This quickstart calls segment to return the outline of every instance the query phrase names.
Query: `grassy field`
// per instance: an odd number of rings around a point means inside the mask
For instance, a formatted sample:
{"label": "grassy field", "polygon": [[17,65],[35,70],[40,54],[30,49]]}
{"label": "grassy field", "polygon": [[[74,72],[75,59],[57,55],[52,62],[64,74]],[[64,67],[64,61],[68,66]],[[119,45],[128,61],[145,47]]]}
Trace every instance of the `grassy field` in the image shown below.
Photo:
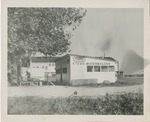
{"label": "grassy field", "polygon": [[86,86],[99,87],[116,86],[114,87],[120,86],[118,87],[122,86],[122,87],[126,86],[139,85],[143,84],[144,80],[144,79],[140,77],[141,78],[133,77],[129,78],[131,77],[125,77],[123,78],[118,78],[118,80],[116,82],[112,83],[107,83],[93,84],[87,84],[82,86]]}
{"label": "grassy field", "polygon": [[[91,85],[86,85],[78,87],[76,86],[42,86],[44,87],[36,86],[32,86],[12,87],[8,87],[8,114],[15,114],[42,115],[142,115],[143,113],[143,78],[121,78],[123,79],[118,79],[118,81],[114,83],[107,84],[101,83],[103,84]],[[77,95],[73,95],[74,91],[76,91],[79,93]]]}
{"label": "grassy field", "polygon": [[75,115],[139,115],[143,114],[143,94],[141,93],[126,93],[124,94],[112,95],[106,94],[105,96],[93,97],[81,97],[77,96],[71,97],[61,97],[57,98],[53,97],[52,98],[32,97],[9,97],[8,100],[8,114],[28,114],[37,115],[35,114],[42,115],[68,115],[66,114]]}

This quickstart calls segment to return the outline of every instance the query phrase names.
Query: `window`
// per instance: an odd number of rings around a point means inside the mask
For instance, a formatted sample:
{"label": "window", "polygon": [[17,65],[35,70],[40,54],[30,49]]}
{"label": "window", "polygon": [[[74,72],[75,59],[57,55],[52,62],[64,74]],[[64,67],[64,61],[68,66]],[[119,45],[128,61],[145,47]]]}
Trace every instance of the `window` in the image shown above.
{"label": "window", "polygon": [[100,66],[94,66],[94,71],[96,72],[100,72]]}
{"label": "window", "polygon": [[48,68],[46,65],[45,67],[46,71]]}
{"label": "window", "polygon": [[39,66],[36,67],[39,68]]}
{"label": "window", "polygon": [[106,66],[101,66],[102,73],[103,72],[107,72],[108,71],[108,67]]}
{"label": "window", "polygon": [[109,67],[109,72],[114,72],[115,70],[114,66],[109,66],[108,69]]}
{"label": "window", "polygon": [[44,66],[41,67],[44,68]]}
{"label": "window", "polygon": [[67,63],[69,63],[70,59],[67,59]]}
{"label": "window", "polygon": [[56,74],[60,74],[61,73],[61,69],[56,69]]}
{"label": "window", "polygon": [[54,66],[54,63],[52,63],[52,66]]}
{"label": "window", "polygon": [[63,68],[63,73],[67,73],[67,68]]}
{"label": "window", "polygon": [[51,64],[48,65],[51,66]]}
{"label": "window", "polygon": [[87,72],[93,72],[93,66],[87,66]]}
{"label": "window", "polygon": [[144,74],[137,74],[137,77],[144,77]]}

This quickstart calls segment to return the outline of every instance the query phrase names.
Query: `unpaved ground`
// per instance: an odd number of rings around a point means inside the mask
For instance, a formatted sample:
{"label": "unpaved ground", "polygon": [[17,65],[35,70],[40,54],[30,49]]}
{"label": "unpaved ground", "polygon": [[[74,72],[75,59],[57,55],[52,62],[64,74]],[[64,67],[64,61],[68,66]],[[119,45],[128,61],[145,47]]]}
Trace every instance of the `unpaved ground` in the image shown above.
{"label": "unpaved ground", "polygon": [[12,87],[8,87],[8,95],[9,97],[13,97],[15,96],[17,97],[22,96],[20,97],[27,96],[36,96],[48,98],[51,97],[67,97],[74,94],[75,91],[77,91],[77,95],[80,96],[90,96],[105,95],[106,93],[111,94],[115,94],[127,92],[143,92],[143,85],[135,85],[133,86],[114,87],[111,87],[113,86],[107,87],[86,87],[82,86],[78,87],[62,86],[26,86]]}

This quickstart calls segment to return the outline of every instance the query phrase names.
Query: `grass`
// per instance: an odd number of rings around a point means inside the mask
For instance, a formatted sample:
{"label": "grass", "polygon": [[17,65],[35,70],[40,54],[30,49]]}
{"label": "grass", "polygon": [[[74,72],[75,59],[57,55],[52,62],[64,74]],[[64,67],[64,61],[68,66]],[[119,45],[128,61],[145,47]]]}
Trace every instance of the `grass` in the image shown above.
{"label": "grass", "polygon": [[[82,81],[84,84],[79,83],[79,85],[73,85],[73,87],[84,86],[100,87],[115,86],[127,86],[138,85],[143,84],[144,81],[143,77],[124,77],[122,78],[118,78],[118,79],[116,82],[112,83],[103,83],[97,84],[97,83],[96,79],[81,79],[80,82]],[[10,84],[8,85],[11,86],[19,86],[19,85],[16,81]],[[59,86],[63,85],[64,87],[64,84],[56,83],[58,82],[52,82],[56,85],[60,85]],[[76,83],[78,81],[77,79]],[[89,82],[93,81],[92,82],[92,83]],[[67,83],[66,86],[68,86]],[[33,82],[33,79],[32,80]],[[85,82],[87,83],[84,83]]]}
{"label": "grass", "polygon": [[144,80],[143,78],[135,78],[137,77],[133,78],[135,77],[131,78],[127,78],[126,77],[118,79],[115,83],[112,83],[112,85],[117,86],[126,86],[139,85],[143,84]]}
{"label": "grass", "polygon": [[143,78],[132,77],[132,78],[125,77],[123,78],[118,78],[118,80],[116,82],[112,83],[107,83],[93,84],[86,84],[81,86],[85,86],[100,87],[115,86],[115,87],[120,86],[126,86],[139,85],[143,84],[144,80]]}
{"label": "grass", "polygon": [[125,94],[112,95],[106,94],[106,96],[92,97],[81,97],[75,96],[64,98],[66,97],[52,98],[30,97],[9,97],[8,100],[8,114],[26,114],[37,115],[35,114],[42,115],[68,115],[117,115],[142,115],[143,113],[143,94],[141,93],[123,93]]}

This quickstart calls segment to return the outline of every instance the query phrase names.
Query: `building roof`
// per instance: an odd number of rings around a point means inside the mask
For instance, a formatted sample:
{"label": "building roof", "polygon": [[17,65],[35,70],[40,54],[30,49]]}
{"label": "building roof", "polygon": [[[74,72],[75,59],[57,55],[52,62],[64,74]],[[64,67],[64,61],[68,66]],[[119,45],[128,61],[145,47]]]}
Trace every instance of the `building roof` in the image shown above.
{"label": "building roof", "polygon": [[70,56],[76,56],[84,58],[91,58],[103,60],[110,61],[116,61],[114,58],[110,57],[100,57],[88,56],[82,55],[72,54],[69,54],[65,55],[54,60],[57,61]]}
{"label": "building roof", "polygon": [[58,58],[60,57],[31,57],[31,62],[41,63],[45,62],[43,63],[49,62],[53,62]]}

